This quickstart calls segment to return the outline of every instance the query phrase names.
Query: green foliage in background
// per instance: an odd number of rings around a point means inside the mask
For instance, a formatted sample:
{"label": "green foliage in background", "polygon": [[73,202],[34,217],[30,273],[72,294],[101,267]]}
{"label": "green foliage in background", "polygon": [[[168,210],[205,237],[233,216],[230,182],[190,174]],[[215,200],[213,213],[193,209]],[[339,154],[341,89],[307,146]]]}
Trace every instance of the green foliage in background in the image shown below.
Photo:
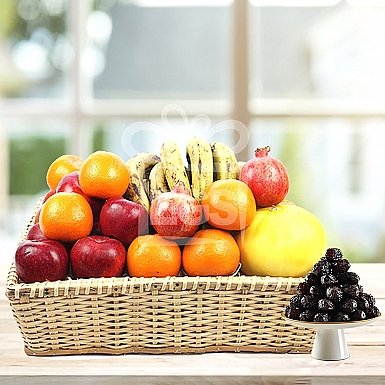
{"label": "green foliage in background", "polygon": [[105,133],[103,125],[99,125],[101,126],[96,127],[93,133],[92,142],[92,150],[93,152],[101,150],[105,150],[105,141],[106,143]]}
{"label": "green foliage in background", "polygon": [[313,209],[311,206],[312,200],[307,194],[307,189],[303,187],[307,185],[309,180],[311,180],[309,174],[311,170],[304,166],[303,159],[300,157],[302,152],[301,147],[303,144],[303,131],[296,129],[292,129],[289,122],[284,134],[284,138],[279,158],[286,168],[289,175],[290,183],[289,193],[287,198],[296,204],[301,206],[309,210]]}
{"label": "green foliage in background", "polygon": [[[10,138],[10,170],[9,193],[12,195],[34,195],[48,189],[46,182],[46,173],[51,163],[58,157],[66,153],[66,144],[64,138],[49,138],[37,136],[22,137]],[[105,133],[102,126],[96,128],[94,132],[92,146],[94,151],[103,150],[105,145]]]}
{"label": "green foliage in background", "polygon": [[20,1],[12,0],[1,0],[0,3],[1,7],[0,18],[0,37],[5,36],[5,37],[12,36],[12,40],[16,41],[30,38],[33,32],[39,27],[44,27],[51,33],[53,38],[56,38],[59,34],[63,34],[66,29],[65,8],[60,14],[50,14],[49,11],[50,4],[34,0],[35,1],[24,2],[23,6],[28,8],[37,16],[30,20],[26,20],[19,16],[17,7],[20,6]]}
{"label": "green foliage in background", "polygon": [[0,37],[7,36],[11,35],[14,31],[17,26],[17,15],[16,2],[13,0],[1,0],[0,24]]}
{"label": "green foliage in background", "polygon": [[21,195],[36,194],[48,189],[46,182],[46,174],[49,166],[55,159],[65,153],[65,138],[47,138],[36,136],[19,138],[10,138],[10,195]]}
{"label": "green foliage in background", "polygon": [[[65,37],[67,19],[66,18],[69,2],[56,0],[49,1],[37,0],[0,0],[0,96],[10,98],[18,97],[22,96],[24,92],[45,92],[45,87],[53,87],[60,82],[64,69],[56,63],[55,54],[54,55],[56,42]],[[18,43],[22,42],[29,43],[33,41],[41,46],[47,52],[47,68],[44,74],[40,73],[41,79],[35,84],[20,67],[15,61],[12,55]]]}

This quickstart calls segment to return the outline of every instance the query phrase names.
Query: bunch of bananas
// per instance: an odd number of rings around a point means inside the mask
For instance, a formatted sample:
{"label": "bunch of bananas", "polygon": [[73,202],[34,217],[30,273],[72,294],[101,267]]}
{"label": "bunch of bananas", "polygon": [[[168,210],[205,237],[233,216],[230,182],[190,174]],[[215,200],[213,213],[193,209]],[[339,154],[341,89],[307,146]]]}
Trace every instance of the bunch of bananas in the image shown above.
{"label": "bunch of bananas", "polygon": [[187,167],[185,164],[177,144],[173,141],[167,141],[162,144],[159,155],[147,152],[140,153],[129,159],[126,163],[131,179],[129,187],[124,198],[143,205],[149,212],[152,200],[163,193],[172,190],[178,181],[183,181],[190,191],[191,195],[200,202],[207,187],[215,180],[232,179],[238,179],[240,170],[245,162],[237,161],[235,154],[230,147],[221,142],[210,142],[198,137],[194,137],[186,144],[186,153]]}

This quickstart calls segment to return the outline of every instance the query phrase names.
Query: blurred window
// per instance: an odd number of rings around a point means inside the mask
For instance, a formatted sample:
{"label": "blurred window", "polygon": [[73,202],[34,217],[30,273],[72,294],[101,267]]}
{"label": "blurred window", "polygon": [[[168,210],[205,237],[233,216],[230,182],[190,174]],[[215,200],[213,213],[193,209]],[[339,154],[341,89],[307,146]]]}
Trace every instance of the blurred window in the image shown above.
{"label": "blurred window", "polygon": [[[230,31],[228,27],[230,20],[230,7],[139,7],[131,3],[117,2],[110,8],[109,17],[101,11],[96,11],[90,16],[89,25],[93,26],[88,28],[93,45],[92,50],[99,65],[96,69],[99,73],[94,79],[94,96],[99,99],[106,98],[141,98],[149,99],[160,98],[189,99],[194,98],[217,99],[229,97],[231,76],[230,69]],[[100,30],[106,31],[106,36],[100,36]],[[108,56],[104,55],[108,49]]]}
{"label": "blurred window", "polygon": [[385,5],[376,0],[42,0],[2,0],[0,18],[0,236],[11,244],[18,238],[37,198],[46,192],[45,173],[51,161],[65,152],[85,157],[98,148],[113,151],[126,160],[137,151],[157,152],[163,139],[176,139],[182,148],[189,137],[196,135],[221,140],[238,149],[239,160],[251,159],[255,148],[270,145],[272,156],[282,159],[288,168],[291,184],[288,198],[317,215],[324,224],[331,246],[342,247],[353,261],[385,261],[382,249],[385,231],[382,220],[385,203],[385,183],[377,171],[383,160],[385,109],[384,41]]}
{"label": "blurred window", "polygon": [[0,96],[12,98],[61,98],[68,95],[68,70],[71,63],[72,51],[68,38],[67,27],[69,0],[2,0],[0,16]]}

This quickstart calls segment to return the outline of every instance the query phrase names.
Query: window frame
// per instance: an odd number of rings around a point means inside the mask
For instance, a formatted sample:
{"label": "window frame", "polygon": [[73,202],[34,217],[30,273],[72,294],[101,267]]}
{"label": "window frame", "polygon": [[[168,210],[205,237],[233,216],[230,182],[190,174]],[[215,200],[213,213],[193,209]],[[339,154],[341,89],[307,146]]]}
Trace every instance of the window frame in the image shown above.
{"label": "window frame", "polygon": [[[67,100],[37,99],[0,99],[0,128],[3,121],[33,119],[37,120],[60,119],[71,124],[69,151],[85,158],[90,152],[90,141],[87,135],[87,126],[93,121],[106,121],[110,119],[138,119],[147,120],[160,117],[163,107],[169,104],[179,104],[184,110],[187,117],[191,118],[199,114],[205,114],[218,120],[230,119],[239,121],[248,127],[253,119],[264,118],[301,117],[301,118],[336,117],[352,118],[377,117],[385,118],[385,104],[380,100],[359,100],[252,98],[250,90],[251,78],[250,70],[251,60],[251,51],[250,36],[251,32],[258,40],[258,30],[251,31],[251,13],[253,6],[253,17],[259,18],[258,5],[253,4],[253,0],[233,0],[230,5],[232,14],[231,37],[232,73],[232,87],[229,100],[219,100],[185,99],[177,100],[161,99],[151,100],[132,99],[128,104],[125,100],[93,99],[92,81],[82,70],[82,55],[87,46],[87,18],[92,6],[92,0],[69,0],[69,13],[68,26],[69,36],[73,49],[73,64],[70,71],[70,94]],[[246,158],[249,151],[247,147],[238,156],[240,160]],[[255,75],[258,79],[258,68]],[[171,111],[170,117],[174,116]]]}

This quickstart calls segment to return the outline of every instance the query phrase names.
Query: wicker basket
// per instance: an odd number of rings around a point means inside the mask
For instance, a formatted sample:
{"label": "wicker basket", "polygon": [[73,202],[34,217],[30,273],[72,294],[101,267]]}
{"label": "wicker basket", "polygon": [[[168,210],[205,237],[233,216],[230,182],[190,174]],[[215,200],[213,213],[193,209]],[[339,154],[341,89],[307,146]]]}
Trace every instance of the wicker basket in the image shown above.
{"label": "wicker basket", "polygon": [[[24,340],[25,352],[29,355],[55,355],[99,353],[106,354],[151,353],[196,353],[229,351],[234,352],[247,351],[251,352],[306,353],[311,352],[315,331],[290,325],[281,319],[281,314],[300,281],[298,278],[280,278],[253,276],[138,278],[126,277],[70,280],[28,284],[20,283],[13,263],[7,278],[6,293],[14,316]],[[33,223],[34,214],[21,236],[22,241]]]}

